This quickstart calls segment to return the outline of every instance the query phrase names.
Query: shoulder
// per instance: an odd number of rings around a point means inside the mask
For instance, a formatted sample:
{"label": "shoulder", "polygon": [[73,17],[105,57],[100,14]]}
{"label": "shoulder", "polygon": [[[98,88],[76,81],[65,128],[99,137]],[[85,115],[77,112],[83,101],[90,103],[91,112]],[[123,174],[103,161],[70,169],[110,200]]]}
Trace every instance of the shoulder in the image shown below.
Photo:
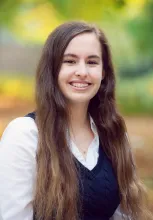
{"label": "shoulder", "polygon": [[4,219],[10,219],[14,220],[21,219],[32,219],[33,212],[32,205],[33,198],[34,194],[34,187],[36,179],[36,160],[37,142],[38,136],[37,127],[34,120],[29,117],[21,117],[13,120],[9,123],[4,132],[1,139],[0,146],[0,208],[0,216]]}
{"label": "shoulder", "polygon": [[4,151],[3,150],[7,151],[12,151],[22,149],[22,151],[24,150],[29,151],[32,153],[31,151],[36,151],[37,145],[38,134],[38,130],[35,122],[32,118],[28,117],[20,117],[11,121],[7,126],[1,138],[0,147],[0,151]]}
{"label": "shoulder", "polygon": [[17,118],[13,120],[9,123],[4,131],[3,135],[2,136],[2,141],[4,137],[5,138],[6,135],[8,135],[12,136],[17,135],[22,133],[23,134],[27,134],[31,133],[36,134],[38,132],[37,127],[35,122],[32,118],[28,117],[21,117]]}

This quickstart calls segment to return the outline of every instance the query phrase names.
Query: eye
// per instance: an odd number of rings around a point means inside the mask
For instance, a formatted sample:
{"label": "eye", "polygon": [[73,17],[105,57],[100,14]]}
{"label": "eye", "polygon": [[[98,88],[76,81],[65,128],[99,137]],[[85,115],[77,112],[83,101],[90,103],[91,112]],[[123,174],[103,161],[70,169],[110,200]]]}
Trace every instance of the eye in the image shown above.
{"label": "eye", "polygon": [[68,60],[64,60],[63,63],[74,64],[77,62],[75,60],[67,59]]}
{"label": "eye", "polygon": [[99,63],[96,61],[88,61],[88,64],[93,65],[97,65]]}

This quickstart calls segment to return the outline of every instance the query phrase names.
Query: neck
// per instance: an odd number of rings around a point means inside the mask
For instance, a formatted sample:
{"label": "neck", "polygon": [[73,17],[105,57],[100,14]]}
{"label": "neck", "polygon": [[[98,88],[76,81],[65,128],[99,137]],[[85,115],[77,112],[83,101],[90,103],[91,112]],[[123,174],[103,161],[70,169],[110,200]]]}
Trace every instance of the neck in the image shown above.
{"label": "neck", "polygon": [[88,111],[87,113],[88,109],[88,105],[86,104],[80,103],[76,105],[74,104],[70,106],[69,105],[69,109],[70,115],[69,116],[70,130],[76,131],[77,130],[88,125],[89,124]]}

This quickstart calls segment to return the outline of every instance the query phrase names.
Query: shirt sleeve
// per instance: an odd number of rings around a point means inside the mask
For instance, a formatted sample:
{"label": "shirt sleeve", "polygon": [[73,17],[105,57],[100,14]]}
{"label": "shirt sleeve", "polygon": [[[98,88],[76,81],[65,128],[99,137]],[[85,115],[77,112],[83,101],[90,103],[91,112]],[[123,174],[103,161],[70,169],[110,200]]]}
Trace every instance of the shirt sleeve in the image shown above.
{"label": "shirt sleeve", "polygon": [[38,133],[36,125],[33,119],[28,117],[22,117],[14,120],[8,125],[3,134],[0,144],[0,220],[33,220],[33,212],[32,203],[34,195],[34,188],[36,173],[36,156]]}
{"label": "shirt sleeve", "polygon": [[111,216],[110,220],[130,220],[132,219],[128,216],[124,214],[123,213],[121,210],[120,205],[119,205],[112,217]]}

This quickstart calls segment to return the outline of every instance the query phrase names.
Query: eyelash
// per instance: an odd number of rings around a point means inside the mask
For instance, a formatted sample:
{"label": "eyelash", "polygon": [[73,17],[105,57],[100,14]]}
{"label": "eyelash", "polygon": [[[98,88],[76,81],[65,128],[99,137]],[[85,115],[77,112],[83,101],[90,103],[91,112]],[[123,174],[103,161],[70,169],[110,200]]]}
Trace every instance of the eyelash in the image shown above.
{"label": "eyelash", "polygon": [[67,63],[72,64],[76,63],[76,61],[72,60],[64,60],[63,63]]}
{"label": "eyelash", "polygon": [[[64,60],[63,63],[75,64],[76,62],[77,61],[71,60]],[[87,64],[92,65],[96,65],[99,64],[95,61],[88,61]]]}
{"label": "eyelash", "polygon": [[99,64],[95,61],[88,61],[88,64],[93,65]]}

